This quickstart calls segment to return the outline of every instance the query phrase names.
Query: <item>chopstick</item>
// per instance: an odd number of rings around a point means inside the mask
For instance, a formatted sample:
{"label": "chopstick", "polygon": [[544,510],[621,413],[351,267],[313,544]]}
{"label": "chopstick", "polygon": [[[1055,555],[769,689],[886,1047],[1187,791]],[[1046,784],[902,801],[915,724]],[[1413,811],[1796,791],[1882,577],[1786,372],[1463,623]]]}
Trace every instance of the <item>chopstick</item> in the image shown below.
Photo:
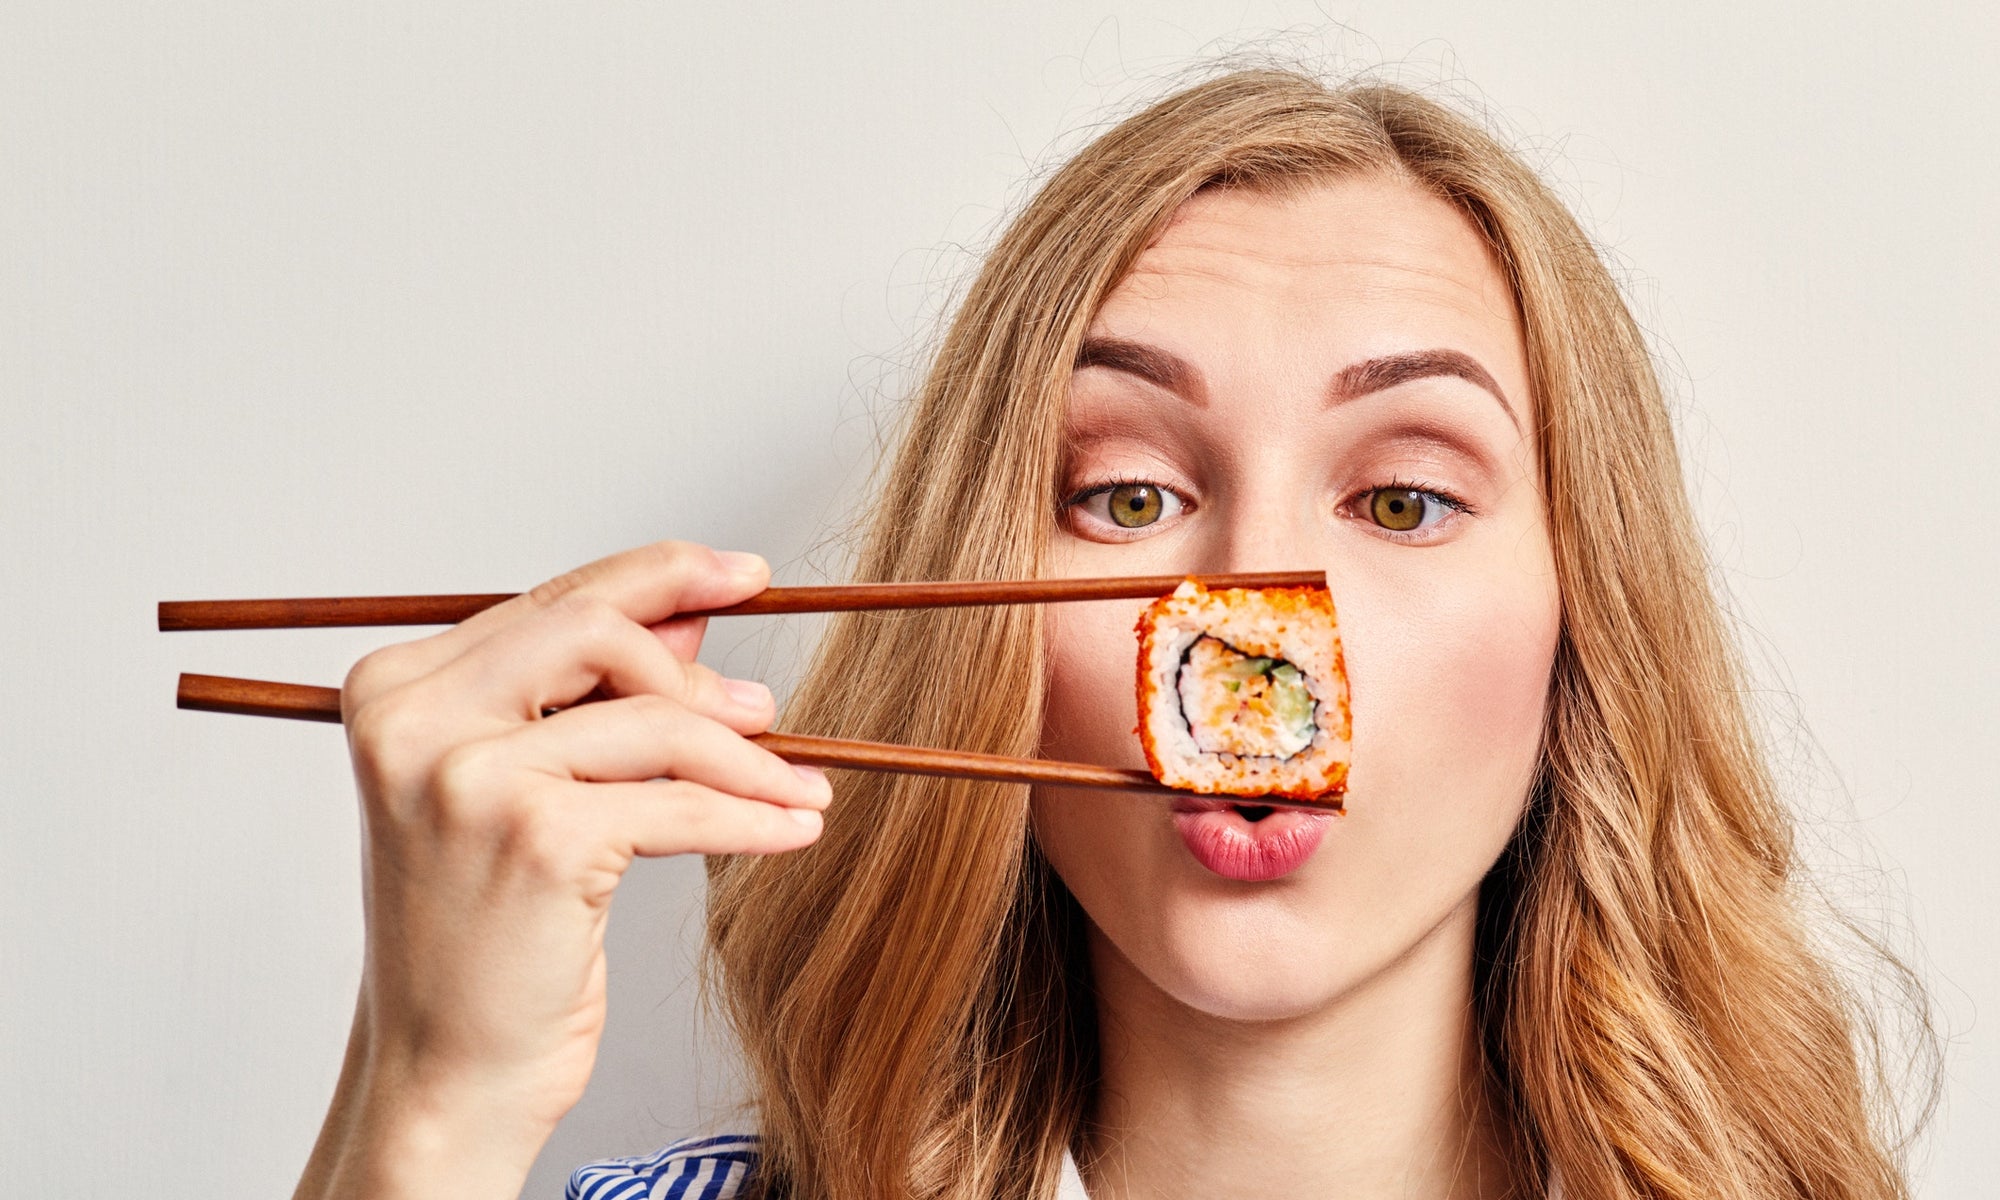
{"label": "chopstick", "polygon": [[[1295,571],[1041,580],[913,582],[770,588],[736,605],[681,614],[685,616],[749,615],[1037,603],[1158,597],[1190,578],[1211,589],[1325,586],[1324,572]],[[790,763],[1017,783],[1044,783],[1136,793],[1190,795],[1162,784],[1144,771],[1061,761],[772,732],[750,738]],[[515,593],[482,594],[170,601],[158,605],[158,629],[174,631],[452,624],[514,597]],[[340,692],[335,688],[183,672],[175,698],[179,709],[341,723]],[[1319,811],[1338,810],[1336,804],[1257,796],[1258,806]]]}
{"label": "chopstick", "polygon": [[[1325,572],[1298,571],[1206,575],[988,581],[911,582],[770,588],[736,605],[681,614],[688,616],[750,615],[1039,603],[1155,597],[1171,592],[1185,579],[1191,578],[1211,589],[1325,586]],[[511,593],[484,594],[164,601],[158,605],[158,629],[177,631],[452,624],[514,597]]]}
{"label": "chopstick", "polygon": [[[1116,791],[1171,795],[1188,794],[1159,783],[1146,771],[1077,763],[782,733],[763,733],[749,738],[790,763],[1018,783],[1046,783]],[[296,719],[339,724],[342,720],[338,688],[185,673],[179,679],[176,701],[179,709]],[[1257,805],[1325,811],[1333,806],[1259,797]]]}

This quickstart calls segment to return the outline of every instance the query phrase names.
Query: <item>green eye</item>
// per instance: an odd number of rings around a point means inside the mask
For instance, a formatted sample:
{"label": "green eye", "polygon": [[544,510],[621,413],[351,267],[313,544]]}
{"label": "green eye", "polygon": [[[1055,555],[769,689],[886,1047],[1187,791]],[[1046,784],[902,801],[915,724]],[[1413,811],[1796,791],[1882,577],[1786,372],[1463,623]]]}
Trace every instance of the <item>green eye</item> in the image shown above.
{"label": "green eye", "polygon": [[1150,484],[1122,484],[1111,488],[1107,495],[1107,506],[1112,520],[1123,528],[1140,528],[1151,524],[1158,520],[1162,512],[1163,502],[1160,489]]}
{"label": "green eye", "polygon": [[1379,526],[1396,531],[1407,531],[1415,529],[1422,523],[1431,502],[1425,493],[1414,490],[1386,490],[1375,491],[1371,504],[1371,516]]}

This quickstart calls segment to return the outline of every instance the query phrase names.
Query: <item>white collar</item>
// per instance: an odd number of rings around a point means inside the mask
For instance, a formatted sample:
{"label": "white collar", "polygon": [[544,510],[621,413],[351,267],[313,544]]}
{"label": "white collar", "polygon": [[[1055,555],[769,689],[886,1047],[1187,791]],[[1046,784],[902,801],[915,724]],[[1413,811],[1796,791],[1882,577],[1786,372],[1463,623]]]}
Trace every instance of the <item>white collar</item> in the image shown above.
{"label": "white collar", "polygon": [[1077,1167],[1071,1154],[1066,1149],[1063,1156],[1062,1171],[1056,1200],[1089,1200]]}

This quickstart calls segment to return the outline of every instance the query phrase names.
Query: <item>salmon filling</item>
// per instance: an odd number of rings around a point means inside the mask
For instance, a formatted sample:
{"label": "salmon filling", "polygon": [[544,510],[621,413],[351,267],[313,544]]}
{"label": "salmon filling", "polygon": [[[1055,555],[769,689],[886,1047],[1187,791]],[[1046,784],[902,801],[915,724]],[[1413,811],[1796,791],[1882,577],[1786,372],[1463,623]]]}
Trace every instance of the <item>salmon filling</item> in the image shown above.
{"label": "salmon filling", "polygon": [[1190,643],[1175,678],[1181,711],[1196,746],[1203,752],[1278,759],[1291,758],[1308,748],[1314,740],[1316,703],[1299,667],[1281,658],[1248,655],[1214,636],[1204,635]]}

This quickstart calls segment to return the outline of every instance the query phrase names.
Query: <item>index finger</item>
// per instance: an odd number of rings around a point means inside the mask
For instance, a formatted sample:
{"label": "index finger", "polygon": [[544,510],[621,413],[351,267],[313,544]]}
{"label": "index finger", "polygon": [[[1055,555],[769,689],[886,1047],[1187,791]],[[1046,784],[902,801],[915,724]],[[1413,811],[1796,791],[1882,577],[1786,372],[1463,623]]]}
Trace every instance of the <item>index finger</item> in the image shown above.
{"label": "index finger", "polygon": [[575,594],[602,599],[642,626],[661,624],[679,612],[721,607],[745,600],[768,587],[770,568],[759,555],[736,551],[719,552],[698,543],[668,540],[629,549],[567,572],[475,615],[428,640],[438,653],[434,667],[456,657],[500,628]]}

